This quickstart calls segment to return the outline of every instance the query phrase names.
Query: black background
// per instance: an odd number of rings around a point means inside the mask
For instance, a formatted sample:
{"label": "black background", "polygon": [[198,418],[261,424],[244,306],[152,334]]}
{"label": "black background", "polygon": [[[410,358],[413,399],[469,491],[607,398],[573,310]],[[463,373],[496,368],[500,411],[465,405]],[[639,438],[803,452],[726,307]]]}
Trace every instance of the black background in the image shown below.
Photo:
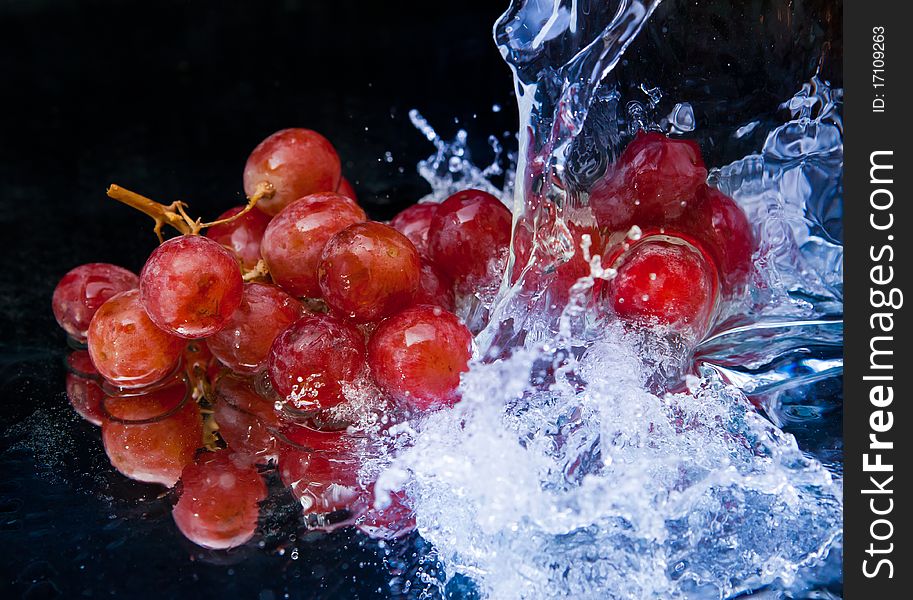
{"label": "black background", "polygon": [[[287,126],[317,128],[334,142],[363,205],[372,217],[384,220],[428,191],[414,167],[434,149],[408,122],[407,110],[417,107],[446,139],[466,127],[477,162],[488,163],[486,136],[516,130],[516,111],[509,72],[491,39],[492,23],[508,2],[487,0],[446,3],[283,0],[238,1],[6,0],[0,4],[0,248],[0,452],[0,597],[157,596],[281,598],[384,596],[402,589],[388,586],[391,565],[377,559],[378,549],[349,533],[285,543],[286,555],[250,548],[228,555],[202,552],[181,538],[168,517],[168,498],[158,498],[160,490],[126,481],[106,465],[96,430],[71,414],[63,390],[65,341],[50,312],[52,287],[68,269],[86,262],[115,262],[137,272],[155,244],[149,219],[104,197],[105,186],[114,182],[161,201],[186,200],[195,216],[211,218],[242,201],[241,172],[248,152],[267,134]],[[823,57],[824,75],[841,86],[841,3],[818,1],[781,3],[755,0],[741,3],[666,1],[634,47],[620,77],[625,90],[644,82],[664,88],[664,110],[683,98],[693,102],[699,123],[698,135],[709,164],[720,165],[759,147],[766,125],[778,119],[777,105],[797,91]],[[753,120],[762,121],[757,134],[737,141],[718,134]]]}
{"label": "black background", "polygon": [[[445,19],[441,7],[342,0],[330,2],[295,1],[231,2],[167,0],[151,3],[88,0],[79,2],[29,1],[6,3],[0,22],[4,100],[0,170],[4,210],[0,216],[12,254],[25,260],[9,261],[18,272],[3,274],[4,292],[16,298],[25,281],[44,300],[66,268],[90,261],[110,261],[137,270],[156,241],[147,231],[150,222],[105,198],[105,186],[114,182],[166,203],[178,198],[190,203],[194,215],[212,219],[227,207],[242,203],[241,172],[249,151],[270,132],[289,126],[317,128],[335,143],[363,204],[374,218],[387,218],[428,191],[415,173],[415,164],[434,150],[408,122],[407,110],[416,107],[449,138],[457,128],[454,118],[474,131],[482,153],[487,135],[516,129],[509,72],[491,40],[491,26],[503,6],[498,2],[460,2]],[[27,306],[22,320],[11,319],[11,341],[37,333],[59,339],[56,331],[42,331],[32,319],[49,317]],[[501,114],[490,111],[494,102],[507,108]],[[394,163],[382,161],[386,151],[392,152]]]}

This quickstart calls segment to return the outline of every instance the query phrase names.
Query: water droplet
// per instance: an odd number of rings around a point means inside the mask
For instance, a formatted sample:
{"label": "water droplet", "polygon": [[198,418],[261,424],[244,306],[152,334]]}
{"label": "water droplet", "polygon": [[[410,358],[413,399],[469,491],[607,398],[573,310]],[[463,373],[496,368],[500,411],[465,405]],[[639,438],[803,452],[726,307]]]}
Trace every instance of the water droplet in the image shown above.
{"label": "water droplet", "polygon": [[696,126],[696,120],[692,106],[688,103],[677,103],[666,118],[671,128],[671,133],[679,134],[693,131]]}
{"label": "water droplet", "polygon": [[757,128],[761,121],[752,121],[742,126],[737,129],[734,135],[735,138],[740,139],[750,134]]}
{"label": "water droplet", "polygon": [[640,87],[641,91],[648,97],[651,108],[655,108],[659,103],[663,96],[662,90],[658,87],[648,88],[646,84],[642,83]]}

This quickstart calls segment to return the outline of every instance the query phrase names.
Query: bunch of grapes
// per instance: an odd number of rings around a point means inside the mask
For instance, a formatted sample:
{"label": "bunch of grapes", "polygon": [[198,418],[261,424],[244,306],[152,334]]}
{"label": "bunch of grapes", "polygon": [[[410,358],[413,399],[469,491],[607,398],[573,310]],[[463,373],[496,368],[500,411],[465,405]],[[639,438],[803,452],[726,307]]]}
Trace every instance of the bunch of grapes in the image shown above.
{"label": "bunch of grapes", "polygon": [[602,300],[614,314],[625,320],[660,324],[678,331],[693,341],[699,341],[712,329],[724,303],[742,294],[749,277],[755,244],[750,225],[742,209],[730,198],[707,184],[707,172],[698,145],[692,141],[671,139],[659,133],[640,131],[627,147],[607,175],[590,190],[589,203],[604,238],[603,265],[614,269],[615,275],[602,289]]}
{"label": "bunch of grapes", "polygon": [[[310,129],[285,129],[268,137],[252,151],[242,175],[249,204],[229,209],[211,224],[189,218],[182,202],[166,206],[114,185],[108,194],[154,217],[161,244],[150,255],[138,276],[115,265],[91,263],[67,272],[54,291],[53,310],[58,322],[79,349],[70,355],[67,391],[75,410],[102,429],[103,444],[113,466],[130,478],[181,489],[172,515],[181,531],[195,543],[211,548],[229,548],[246,542],[255,534],[260,504],[267,494],[259,469],[271,464],[314,522],[327,524],[326,515],[339,513],[372,535],[391,536],[408,530],[411,518],[405,498],[395,495],[384,509],[373,507],[373,483],[359,481],[359,437],[350,426],[354,411],[339,411],[365,383],[405,416],[448,407],[459,400],[458,384],[472,354],[472,334],[453,312],[456,292],[494,283],[509,245],[511,214],[495,196],[469,189],[439,205],[420,204],[405,211],[389,225],[367,219],[341,169],[338,154],[327,139]],[[165,241],[161,231],[167,224],[182,234]]]}
{"label": "bunch of grapes", "polygon": [[[350,184],[342,177],[339,157],[328,139],[309,129],[285,129],[268,137],[252,151],[242,174],[248,205],[231,208],[210,224],[191,219],[180,201],[166,206],[113,185],[108,194],[154,217],[160,242],[138,276],[113,264],[87,263],[67,273],[54,291],[53,310],[59,324],[79,348],[68,359],[67,393],[75,410],[102,429],[103,444],[113,466],[127,477],[181,489],[172,516],[187,538],[207,548],[230,548],[249,541],[256,533],[260,504],[268,494],[260,470],[271,467],[299,501],[310,525],[353,524],[372,536],[391,537],[409,530],[413,522],[408,499],[403,493],[384,494],[384,503],[374,503],[374,483],[359,478],[364,438],[352,426],[363,406],[355,401],[367,388],[405,417],[448,408],[460,400],[458,385],[472,355],[472,334],[454,312],[457,298],[497,287],[505,270],[511,242],[511,213],[498,198],[479,190],[462,190],[440,203],[420,203],[406,209],[387,224],[368,220]],[[589,195],[595,225],[569,227],[577,244],[585,233],[614,275],[596,291],[601,308],[634,324],[662,324],[699,339],[711,329],[722,302],[740,292],[750,268],[753,239],[745,216],[732,200],[706,185],[706,171],[696,144],[641,132]],[[579,253],[557,268],[553,293],[564,300],[576,279],[589,274],[590,265]],[[520,264],[529,248],[518,231],[514,244]],[[182,234],[164,241],[161,230],[166,224]]]}
{"label": "bunch of grapes", "polygon": [[[560,310],[569,300],[569,290],[577,280],[592,273],[592,265],[587,256],[599,256],[602,272],[595,282],[591,309],[598,315],[609,315],[635,327],[650,327],[679,337],[692,346],[701,341],[744,293],[752,270],[756,245],[750,222],[736,202],[707,183],[708,172],[696,142],[670,138],[660,133],[640,130],[607,172],[585,193],[586,205],[572,209],[565,208],[566,235],[578,250],[570,258],[551,269],[534,269],[525,273],[526,286],[535,289],[547,287],[552,309]],[[512,241],[517,258],[511,277],[515,282],[534,255],[532,240],[534,234],[520,223]],[[545,168],[538,160],[531,160],[527,180],[543,180]],[[588,237],[588,253],[579,251]]]}

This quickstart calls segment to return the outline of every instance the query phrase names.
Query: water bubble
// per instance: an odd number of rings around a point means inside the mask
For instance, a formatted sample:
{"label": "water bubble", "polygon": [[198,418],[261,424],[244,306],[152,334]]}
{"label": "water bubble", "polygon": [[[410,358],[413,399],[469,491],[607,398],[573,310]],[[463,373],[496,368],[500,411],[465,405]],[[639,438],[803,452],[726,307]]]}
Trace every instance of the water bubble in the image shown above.
{"label": "water bubble", "polygon": [[695,116],[692,106],[688,103],[677,103],[671,112],[666,118],[671,128],[671,133],[680,134],[694,131],[696,124]]}

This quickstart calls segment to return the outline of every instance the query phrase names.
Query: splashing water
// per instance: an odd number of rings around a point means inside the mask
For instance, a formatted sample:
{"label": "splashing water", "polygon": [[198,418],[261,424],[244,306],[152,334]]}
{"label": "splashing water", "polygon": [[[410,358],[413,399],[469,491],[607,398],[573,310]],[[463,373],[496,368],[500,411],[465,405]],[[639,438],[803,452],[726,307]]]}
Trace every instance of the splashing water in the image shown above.
{"label": "splashing water", "polygon": [[[680,134],[696,127],[693,109],[683,101],[659,122],[653,114],[661,91],[643,86],[648,102],[628,103],[626,124],[616,117],[621,98],[610,73],[659,2],[622,1],[614,8],[607,3],[515,0],[496,25],[495,38],[514,75],[522,115],[514,195],[514,251],[487,327],[477,338],[479,356],[461,382],[463,400],[454,408],[387,431],[391,454],[365,464],[376,475],[379,505],[389,490],[404,488],[412,500],[420,533],[433,544],[448,574],[465,573],[491,598],[723,598],[766,587],[801,589],[840,550],[843,495],[839,473],[801,451],[793,437],[778,429],[777,406],[788,395],[839,375],[842,340],[841,208],[842,130],[838,110],[842,95],[816,76],[786,105],[793,119],[772,131],[760,152],[712,172],[710,182],[738,201],[754,224],[760,244],[754,257],[757,273],[752,292],[692,354],[655,336],[635,334],[612,322],[594,322],[586,308],[595,278],[610,276],[593,256],[591,276],[579,279],[562,311],[549,310],[548,285],[553,266],[588,248],[574,248],[568,226],[585,219],[586,186],[610,164],[633,128],[657,128]],[[442,141],[416,112],[412,120],[436,147],[436,153],[418,166],[433,188],[432,201],[468,185],[497,192],[487,179],[492,172],[474,167],[465,151],[465,132],[449,143]],[[691,361],[693,373],[677,393],[655,393],[655,374],[665,364]],[[522,258],[515,245],[525,232],[532,238],[532,251]],[[758,412],[749,396],[774,422]]]}
{"label": "splashing water", "polygon": [[732,328],[718,332],[697,349],[698,360],[764,403],[777,423],[780,397],[784,392],[805,389],[842,372],[843,329],[842,324],[842,185],[843,145],[842,122],[837,110],[842,100],[842,90],[834,90],[816,75],[793,97],[780,107],[790,109],[793,119],[770,132],[761,151],[711,173],[711,180],[723,191],[738,201],[756,227],[760,246],[755,258],[757,277],[747,316],[732,321]]}
{"label": "splashing water", "polygon": [[[419,162],[417,171],[432,187],[432,192],[420,200],[420,202],[441,202],[457,191],[473,188],[483,190],[498,196],[504,191],[497,188],[489,180],[494,176],[503,175],[504,171],[500,164],[503,149],[496,136],[489,136],[488,140],[494,154],[491,164],[483,169],[478,168],[472,161],[467,143],[468,133],[462,129],[457,132],[455,139],[449,142],[441,138],[423,116],[413,108],[409,113],[410,122],[436,147],[436,152],[427,159]],[[513,183],[511,178],[504,184],[509,187]]]}

